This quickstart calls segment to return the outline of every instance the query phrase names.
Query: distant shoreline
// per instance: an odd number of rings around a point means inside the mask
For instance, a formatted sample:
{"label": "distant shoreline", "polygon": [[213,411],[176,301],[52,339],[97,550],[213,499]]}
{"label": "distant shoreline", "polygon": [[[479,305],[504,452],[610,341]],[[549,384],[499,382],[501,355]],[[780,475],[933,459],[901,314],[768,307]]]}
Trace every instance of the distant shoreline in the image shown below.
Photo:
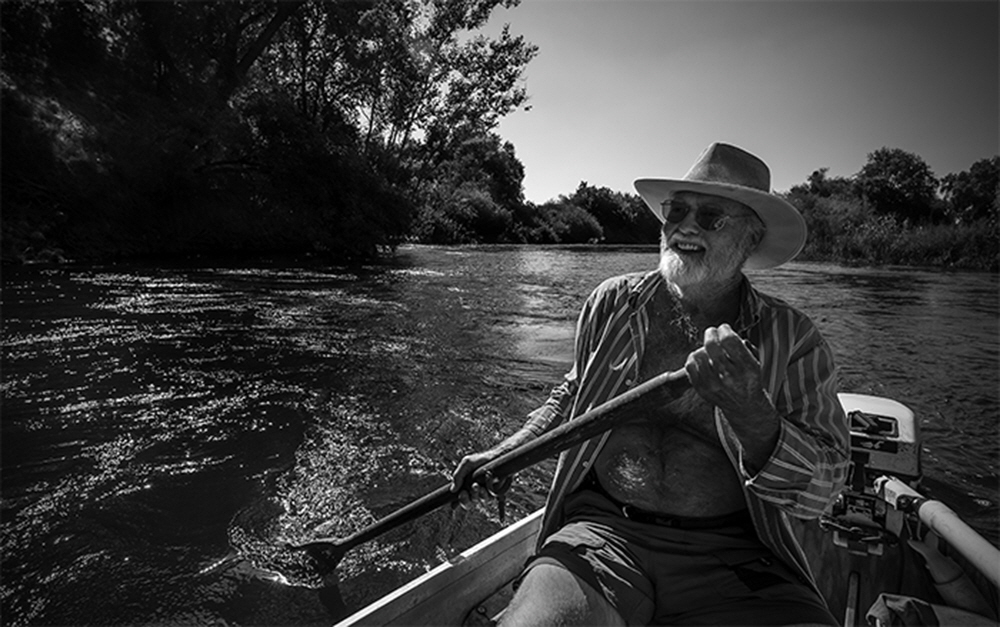
{"label": "distant shoreline", "polygon": [[[32,267],[40,268],[120,266],[175,267],[188,266],[194,268],[210,265],[330,265],[350,267],[391,262],[397,253],[386,251],[379,259],[347,260],[321,253],[204,254],[169,256],[140,254],[128,257],[113,255],[77,260],[45,255],[38,259],[3,259],[3,268]],[[449,248],[457,250],[559,250],[598,253],[628,252],[658,254],[659,244],[619,244],[525,243],[431,244],[416,242],[409,242],[399,246],[398,251],[410,248]],[[863,258],[852,257],[842,258],[811,254],[807,249],[790,263],[831,264],[853,268],[909,269],[913,270],[967,272],[998,274],[999,269],[948,264],[940,265],[931,263],[913,264],[895,262],[873,263]]]}

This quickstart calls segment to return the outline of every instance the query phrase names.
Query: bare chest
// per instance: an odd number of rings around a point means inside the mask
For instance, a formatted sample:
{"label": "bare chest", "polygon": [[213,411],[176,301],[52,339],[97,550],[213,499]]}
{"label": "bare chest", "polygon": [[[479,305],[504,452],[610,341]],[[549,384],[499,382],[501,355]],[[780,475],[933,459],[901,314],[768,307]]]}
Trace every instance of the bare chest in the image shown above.
{"label": "bare chest", "polygon": [[[731,512],[744,506],[742,492],[731,465],[716,436],[714,409],[690,390],[681,399],[650,413],[636,416],[634,420],[612,432],[596,463],[595,469],[605,489],[617,499],[650,511],[689,516],[708,516]],[[644,381],[661,373],[682,368],[689,353],[700,346],[699,333],[684,322],[665,316],[652,317],[639,370],[639,378]]]}

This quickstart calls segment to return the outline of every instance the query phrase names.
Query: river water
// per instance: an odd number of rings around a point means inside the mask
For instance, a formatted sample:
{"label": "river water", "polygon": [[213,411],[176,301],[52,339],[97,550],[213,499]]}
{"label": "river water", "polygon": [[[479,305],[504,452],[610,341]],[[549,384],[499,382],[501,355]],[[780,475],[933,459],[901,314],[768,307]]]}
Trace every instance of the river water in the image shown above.
{"label": "river water", "polygon": [[[355,268],[280,263],[238,266],[4,268],[2,301],[2,624],[323,624],[378,597],[503,526],[491,502],[469,510],[445,508],[348,553],[337,569],[339,595],[317,593],[318,575],[304,556],[281,549],[284,539],[305,539],[314,533],[344,536],[444,483],[461,454],[493,443],[514,430],[559,380],[571,362],[573,325],[584,296],[606,276],[655,267],[656,253],[648,250],[520,247],[462,248],[406,247],[384,265]],[[811,315],[836,350],[844,391],[891,397],[915,410],[923,433],[925,486],[996,543],[998,523],[1000,337],[996,275],[905,269],[858,269],[794,262],[777,270],[751,273],[754,283]],[[508,497],[507,524],[542,505],[553,463],[547,462],[520,474]]]}

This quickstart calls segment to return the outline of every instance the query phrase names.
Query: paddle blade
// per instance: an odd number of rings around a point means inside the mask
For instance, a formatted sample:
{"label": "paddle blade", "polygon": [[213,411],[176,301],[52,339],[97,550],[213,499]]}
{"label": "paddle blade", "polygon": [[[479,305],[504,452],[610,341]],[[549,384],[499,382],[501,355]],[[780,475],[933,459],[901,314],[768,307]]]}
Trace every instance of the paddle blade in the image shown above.
{"label": "paddle blade", "polygon": [[341,540],[330,538],[320,538],[301,543],[285,542],[284,547],[289,550],[306,552],[316,563],[318,572],[324,576],[334,571],[350,547],[344,545]]}

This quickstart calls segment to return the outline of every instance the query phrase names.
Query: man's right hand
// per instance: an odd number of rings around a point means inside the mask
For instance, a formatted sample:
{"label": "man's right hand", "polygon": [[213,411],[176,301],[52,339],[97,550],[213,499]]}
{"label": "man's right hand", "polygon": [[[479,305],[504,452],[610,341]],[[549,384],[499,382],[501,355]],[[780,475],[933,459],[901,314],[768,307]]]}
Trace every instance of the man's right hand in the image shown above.
{"label": "man's right hand", "polygon": [[459,505],[465,508],[469,507],[474,501],[482,497],[485,492],[484,488],[476,483],[466,488],[466,483],[477,468],[482,466],[499,455],[491,450],[467,455],[461,459],[453,474],[451,492],[458,492]]}
{"label": "man's right hand", "polygon": [[451,491],[458,493],[459,504],[465,509],[477,499],[489,494],[483,486],[475,485],[467,486],[472,474],[480,467],[510,451],[538,437],[530,428],[522,428],[502,442],[488,450],[467,455],[461,459],[453,474]]}

